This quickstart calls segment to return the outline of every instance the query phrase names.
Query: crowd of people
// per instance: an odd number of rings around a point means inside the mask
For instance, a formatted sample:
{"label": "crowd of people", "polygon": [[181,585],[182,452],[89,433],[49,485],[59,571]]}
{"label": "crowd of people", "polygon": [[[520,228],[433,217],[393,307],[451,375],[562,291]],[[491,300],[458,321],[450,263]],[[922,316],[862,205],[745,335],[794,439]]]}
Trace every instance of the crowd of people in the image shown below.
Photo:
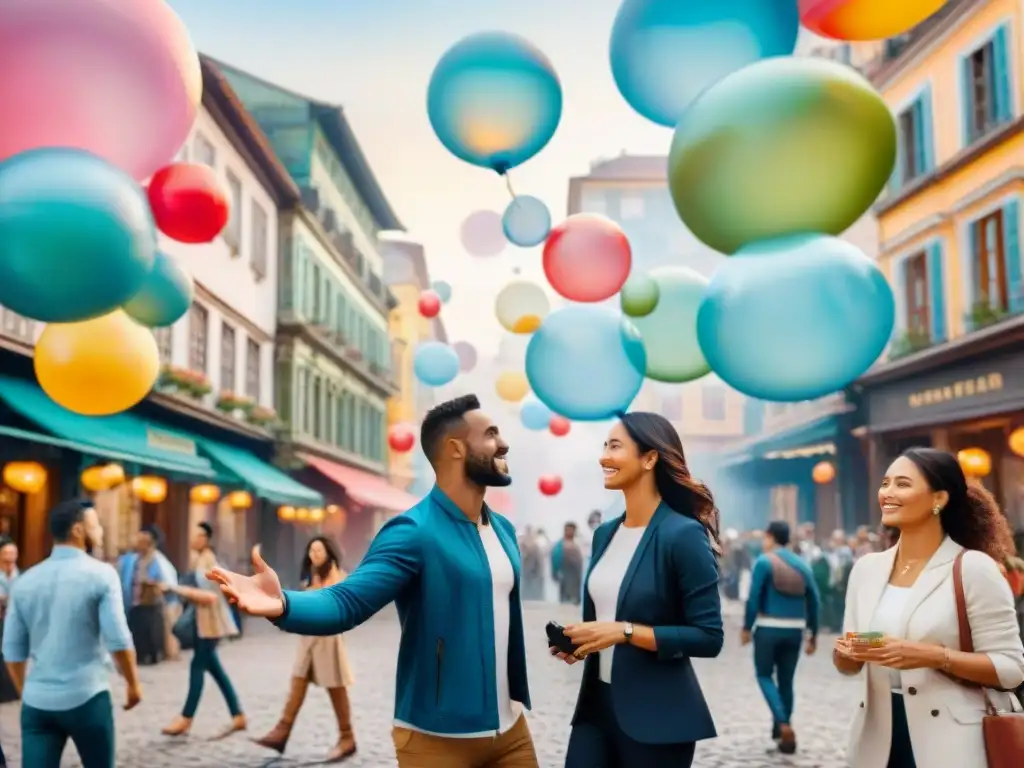
{"label": "crowd of people", "polygon": [[116,751],[110,661],[125,682],[128,709],[144,700],[137,667],[176,651],[170,640],[193,647],[186,702],[163,733],[170,739],[188,735],[207,672],[221,691],[232,717],[220,738],[247,730],[244,711],[218,657],[218,642],[238,633],[237,611],[267,619],[296,638],[296,654],[279,722],[256,743],[283,754],[310,683],[326,689],[338,720],[338,740],[326,760],[339,763],[357,753],[347,689],[354,683],[343,635],[394,602],[401,621],[392,737],[400,768],[540,768],[525,711],[531,708],[522,605],[556,582],[560,601],[580,606],[580,621],[546,628],[553,663],[584,664],[565,762],[566,768],[684,768],[693,764],[701,743],[718,735],[691,660],[717,657],[724,646],[723,597],[746,600],[741,641],[753,645],[753,667],[779,753],[796,752],[794,679],[801,653],[816,653],[822,628],[840,631],[830,650],[837,674],[861,676],[862,690],[851,702],[850,765],[854,768],[1024,765],[1024,715],[1015,691],[1024,684],[1024,649],[1014,603],[1015,547],[1005,518],[989,493],[968,481],[953,455],[932,449],[909,449],[890,466],[878,492],[883,532],[839,535],[819,545],[812,529],[774,521],[763,534],[719,534],[719,517],[711,491],[690,474],[678,433],[656,413],[627,413],[610,429],[600,458],[605,488],[621,492],[624,511],[603,523],[596,512],[584,532],[567,523],[559,542],[546,543],[542,531],[522,531],[484,504],[486,487],[509,485],[508,444],[471,395],[432,408],[422,423],[420,443],[436,474],[436,485],[418,505],[384,524],[359,566],[347,575],[332,541],[318,536],[307,545],[300,590],[286,590],[255,548],[251,575],[232,572],[217,564],[212,527],[202,522],[193,532],[191,569],[177,575],[160,554],[161,532],[148,528],[115,568],[90,556],[102,543],[102,527],[89,500],[62,501],[49,512],[54,552],[22,575],[0,541],[0,606],[4,607],[2,650],[12,689],[21,699],[22,763],[33,768],[58,768],[68,739],[74,742],[85,768],[114,768]]}

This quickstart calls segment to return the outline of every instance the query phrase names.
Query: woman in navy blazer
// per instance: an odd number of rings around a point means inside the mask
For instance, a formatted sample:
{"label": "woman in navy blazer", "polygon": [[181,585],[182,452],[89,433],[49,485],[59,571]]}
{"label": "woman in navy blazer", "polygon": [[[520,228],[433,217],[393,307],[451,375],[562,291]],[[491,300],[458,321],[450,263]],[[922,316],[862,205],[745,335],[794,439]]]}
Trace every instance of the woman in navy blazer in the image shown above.
{"label": "woman in navy blazer", "polygon": [[594,532],[591,563],[584,586],[583,622],[564,629],[578,650],[569,657],[552,648],[552,653],[568,663],[586,659],[565,766],[569,768],[686,768],[692,765],[696,741],[717,737],[715,727],[690,659],[717,657],[723,646],[723,628],[718,583],[718,513],[709,489],[689,474],[679,436],[668,420],[654,413],[625,414],[608,435],[600,463],[605,474],[604,487],[623,491],[626,513],[602,525]]}

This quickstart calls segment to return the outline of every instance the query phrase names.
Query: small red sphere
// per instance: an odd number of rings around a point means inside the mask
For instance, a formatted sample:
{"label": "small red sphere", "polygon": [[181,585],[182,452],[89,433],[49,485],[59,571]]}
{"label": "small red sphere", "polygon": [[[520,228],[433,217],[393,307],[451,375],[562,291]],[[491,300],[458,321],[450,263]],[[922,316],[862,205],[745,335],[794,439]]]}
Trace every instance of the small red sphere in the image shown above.
{"label": "small red sphere", "polygon": [[422,316],[428,318],[433,318],[437,316],[441,309],[442,302],[439,295],[434,290],[426,290],[421,293],[418,304],[419,311]]}
{"label": "small red sphere", "polygon": [[228,199],[212,168],[204,164],[178,162],[168,165],[158,171],[151,179],[147,192],[154,220],[162,233],[179,242],[194,244],[212,242],[228,223],[230,211]]}
{"label": "small red sphere", "polygon": [[562,490],[562,478],[556,475],[546,475],[539,478],[538,486],[541,493],[547,496],[555,496]]}
{"label": "small red sphere", "polygon": [[389,429],[388,438],[388,442],[391,449],[398,453],[404,453],[410,451],[415,444],[416,438],[414,431],[409,427],[405,425],[394,425]]}
{"label": "small red sphere", "polygon": [[559,437],[567,435],[570,431],[571,427],[571,422],[563,416],[556,415],[551,418],[549,425],[549,429],[552,434]]}

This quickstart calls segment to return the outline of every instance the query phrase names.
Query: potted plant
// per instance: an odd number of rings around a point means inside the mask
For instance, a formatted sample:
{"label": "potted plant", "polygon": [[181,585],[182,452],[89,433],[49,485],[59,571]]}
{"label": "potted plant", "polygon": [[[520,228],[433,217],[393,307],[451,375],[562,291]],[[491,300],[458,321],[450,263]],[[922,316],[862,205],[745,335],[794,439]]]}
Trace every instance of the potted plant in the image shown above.
{"label": "potted plant", "polygon": [[896,338],[891,345],[890,350],[889,358],[894,360],[909,355],[927,348],[931,345],[931,341],[930,334],[917,330],[909,330]]}
{"label": "potted plant", "polygon": [[982,296],[972,307],[969,313],[969,322],[972,330],[978,330],[993,325],[1008,316],[1006,310],[1001,307],[992,305],[987,296]]}
{"label": "potted plant", "polygon": [[271,408],[254,404],[246,413],[247,420],[254,425],[269,428],[275,425],[278,421],[278,416],[275,410]]}
{"label": "potted plant", "polygon": [[218,395],[215,405],[216,408],[226,413],[235,414],[240,413],[245,414],[255,406],[255,402],[252,398],[226,390],[222,390]]}
{"label": "potted plant", "polygon": [[204,373],[187,369],[184,373],[186,381],[186,389],[189,395],[195,399],[201,399],[212,391],[212,386],[208,378]]}

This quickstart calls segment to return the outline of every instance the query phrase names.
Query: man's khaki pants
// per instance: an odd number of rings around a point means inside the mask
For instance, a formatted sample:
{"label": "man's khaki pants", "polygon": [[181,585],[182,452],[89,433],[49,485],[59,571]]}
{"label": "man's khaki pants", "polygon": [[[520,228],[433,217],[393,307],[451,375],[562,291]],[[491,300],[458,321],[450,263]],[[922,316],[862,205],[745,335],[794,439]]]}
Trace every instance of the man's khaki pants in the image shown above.
{"label": "man's khaki pants", "polygon": [[525,715],[521,715],[513,727],[501,735],[475,738],[455,738],[436,736],[397,726],[393,728],[393,737],[399,768],[539,768],[538,759]]}

